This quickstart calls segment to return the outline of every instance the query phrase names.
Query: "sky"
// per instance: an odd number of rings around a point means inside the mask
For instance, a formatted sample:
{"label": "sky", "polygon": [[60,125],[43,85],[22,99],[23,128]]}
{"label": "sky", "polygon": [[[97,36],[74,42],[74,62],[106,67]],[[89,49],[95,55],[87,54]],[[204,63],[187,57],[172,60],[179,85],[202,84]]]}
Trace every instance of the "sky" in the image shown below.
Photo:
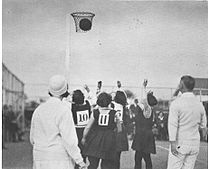
{"label": "sky", "polygon": [[[9,69],[25,83],[26,94],[30,96],[37,95],[46,95],[47,84],[50,77],[55,74],[66,74],[65,62],[67,33],[66,26],[66,16],[70,16],[70,71],[67,77],[72,85],[82,84],[96,85],[97,81],[102,80],[104,85],[114,86],[119,79],[124,86],[141,86],[143,79],[147,78],[149,82],[147,86],[160,87],[176,87],[181,76],[187,74],[197,77],[208,78],[208,18],[207,14],[208,7],[207,2],[190,1],[188,2],[171,2],[163,1],[159,2],[143,1],[129,1],[73,0],[2,0],[3,9],[2,14],[3,23],[2,30],[3,41],[2,46],[3,61]],[[74,19],[68,14],[79,11],[83,11],[92,12],[96,15],[93,19],[92,28],[88,33],[76,33]]]}

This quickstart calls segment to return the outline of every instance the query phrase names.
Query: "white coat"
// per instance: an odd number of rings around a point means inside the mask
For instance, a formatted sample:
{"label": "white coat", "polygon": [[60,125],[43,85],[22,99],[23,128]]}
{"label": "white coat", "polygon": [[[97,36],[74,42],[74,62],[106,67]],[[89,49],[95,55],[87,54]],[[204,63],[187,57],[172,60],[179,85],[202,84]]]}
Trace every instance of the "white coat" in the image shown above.
{"label": "white coat", "polygon": [[33,114],[32,118],[30,134],[30,141],[33,146],[33,169],[74,169],[74,162],[79,163],[83,161],[78,145],[78,141],[75,129],[71,111],[70,107],[69,107],[59,99],[52,96],[47,102],[42,104],[37,108]]}

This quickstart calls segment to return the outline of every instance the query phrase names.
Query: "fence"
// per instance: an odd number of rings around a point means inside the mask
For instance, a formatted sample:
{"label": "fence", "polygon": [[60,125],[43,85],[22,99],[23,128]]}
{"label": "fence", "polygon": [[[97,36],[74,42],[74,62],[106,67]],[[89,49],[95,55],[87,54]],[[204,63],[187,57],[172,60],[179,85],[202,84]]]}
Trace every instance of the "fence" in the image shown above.
{"label": "fence", "polygon": [[13,110],[15,113],[17,117],[17,121],[22,131],[24,130],[24,108],[24,83],[16,76],[2,63],[2,105],[12,106]]}
{"label": "fence", "polygon": [[[32,98],[37,99],[42,98],[46,99],[48,96],[48,85],[46,84],[26,84],[26,92],[31,93],[27,96],[30,98]],[[156,96],[158,100],[171,100],[172,97],[174,92],[176,89],[175,88],[165,87],[147,87],[148,92],[149,90],[153,91],[154,95]],[[143,88],[138,86],[124,86],[123,89],[125,90],[129,90],[135,95],[136,99],[137,97],[140,101],[143,96]],[[195,93],[200,101],[206,101],[208,98],[208,89],[204,89],[200,88],[202,89],[195,89]],[[80,89],[83,90],[83,85],[75,84],[70,84],[69,87],[69,91],[72,91],[76,89]],[[110,92],[112,91],[117,87],[113,86],[103,86],[103,91]],[[94,92],[96,91],[96,85],[88,85],[91,91]]]}

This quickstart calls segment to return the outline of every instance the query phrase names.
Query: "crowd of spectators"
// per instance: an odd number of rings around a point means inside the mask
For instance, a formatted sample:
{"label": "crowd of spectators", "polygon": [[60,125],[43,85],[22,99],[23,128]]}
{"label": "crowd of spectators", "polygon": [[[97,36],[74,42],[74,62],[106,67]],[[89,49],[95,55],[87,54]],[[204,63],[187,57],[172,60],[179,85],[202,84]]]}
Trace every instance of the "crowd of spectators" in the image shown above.
{"label": "crowd of spectators", "polygon": [[15,112],[12,106],[13,105],[3,105],[2,120],[2,126],[3,132],[2,139],[3,145],[2,143],[3,148],[7,148],[5,146],[5,142],[14,142],[23,141],[22,138],[23,132],[20,130],[20,126],[18,124],[18,118],[19,113]]}
{"label": "crowd of spectators", "polygon": [[[168,141],[168,112],[161,111],[152,112],[154,113],[153,125],[153,129],[152,129],[154,136],[156,140],[167,141]],[[135,131],[134,125],[132,119],[136,114],[137,109],[136,108],[139,104],[139,103],[138,99],[135,99],[133,104],[131,104],[127,110],[128,113],[126,114],[129,114],[127,129],[127,132],[131,140],[133,138]],[[201,141],[206,141],[208,140],[208,136],[206,134],[204,137],[200,131],[201,139]],[[208,113],[207,107],[209,106],[204,105],[206,112],[206,116],[208,114],[207,111]],[[205,104],[207,104],[206,102]]]}
{"label": "crowd of spectators", "polygon": [[168,113],[163,113],[165,112],[161,111],[157,113],[156,112],[155,116],[153,128],[153,132],[156,139],[159,140],[168,140]]}
{"label": "crowd of spectators", "polygon": [[[161,111],[157,113],[152,112],[154,113],[153,125],[153,129],[152,129],[154,136],[156,140],[168,140],[168,132],[167,128],[168,114]],[[132,104],[128,107],[127,111],[129,115],[128,123],[127,127],[128,135],[130,136],[130,140],[131,138],[132,140],[135,133],[135,126],[132,120],[137,114],[138,113],[137,111],[140,104],[139,103],[138,99],[135,99],[133,104]]]}

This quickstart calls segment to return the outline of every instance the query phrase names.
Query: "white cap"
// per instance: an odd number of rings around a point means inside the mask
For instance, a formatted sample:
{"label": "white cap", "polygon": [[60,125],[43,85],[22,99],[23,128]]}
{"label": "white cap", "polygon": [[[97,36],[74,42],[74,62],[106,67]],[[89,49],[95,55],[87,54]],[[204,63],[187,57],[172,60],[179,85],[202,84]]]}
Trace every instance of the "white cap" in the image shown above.
{"label": "white cap", "polygon": [[54,76],[50,78],[49,83],[49,91],[53,96],[57,96],[58,97],[65,93],[66,93],[67,89],[68,91],[67,82],[64,76],[60,75],[54,75]]}

